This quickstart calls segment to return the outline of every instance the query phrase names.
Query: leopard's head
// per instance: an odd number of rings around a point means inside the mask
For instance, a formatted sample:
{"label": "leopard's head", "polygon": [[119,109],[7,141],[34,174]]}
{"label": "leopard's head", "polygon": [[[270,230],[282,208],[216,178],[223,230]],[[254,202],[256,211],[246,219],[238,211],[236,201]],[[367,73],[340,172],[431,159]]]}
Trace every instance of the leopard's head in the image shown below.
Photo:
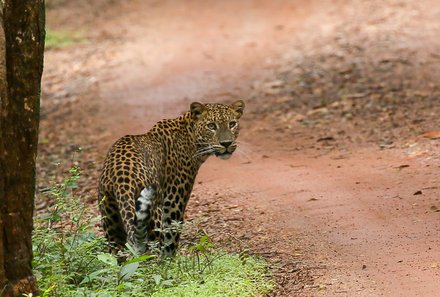
{"label": "leopard's head", "polygon": [[229,159],[232,154],[237,148],[236,140],[239,133],[239,120],[243,113],[244,107],[244,103],[241,99],[230,105],[214,103],[216,104],[204,104],[197,102],[192,103],[190,109],[191,117],[193,121],[197,148],[197,155],[204,156],[214,155],[219,157],[222,159]]}

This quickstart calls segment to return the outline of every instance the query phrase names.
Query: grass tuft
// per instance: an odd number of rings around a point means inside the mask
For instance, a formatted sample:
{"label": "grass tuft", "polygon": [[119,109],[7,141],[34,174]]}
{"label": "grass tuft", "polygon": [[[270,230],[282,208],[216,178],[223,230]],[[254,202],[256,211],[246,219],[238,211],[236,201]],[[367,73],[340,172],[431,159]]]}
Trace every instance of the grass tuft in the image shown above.
{"label": "grass tuft", "polygon": [[[262,296],[271,290],[273,286],[266,277],[267,267],[264,261],[255,257],[251,257],[244,263],[237,254],[215,253],[211,268],[204,273],[202,279],[194,278],[187,274],[179,279],[179,285],[171,287],[159,288],[151,295],[155,297],[178,296],[210,296],[214,297],[231,296]],[[172,268],[173,275],[181,275],[178,266],[175,262]],[[188,258],[179,258],[175,261],[188,261]]]}
{"label": "grass tuft", "polygon": [[76,44],[80,43],[84,43],[86,40],[84,36],[80,33],[76,32],[58,31],[47,30],[46,34],[45,45],[46,49],[50,49],[66,47]]}

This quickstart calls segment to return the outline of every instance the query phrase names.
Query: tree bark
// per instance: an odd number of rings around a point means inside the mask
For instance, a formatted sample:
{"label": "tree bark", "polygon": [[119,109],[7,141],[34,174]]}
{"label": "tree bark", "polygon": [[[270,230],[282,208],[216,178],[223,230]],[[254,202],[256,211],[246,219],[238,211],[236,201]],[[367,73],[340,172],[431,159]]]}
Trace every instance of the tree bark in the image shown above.
{"label": "tree bark", "polygon": [[42,71],[45,33],[44,28],[44,0],[0,0],[0,178],[0,296],[21,296],[25,293],[38,294],[36,283],[32,273],[32,238],[35,185],[35,163],[37,152],[39,117],[40,86]]}

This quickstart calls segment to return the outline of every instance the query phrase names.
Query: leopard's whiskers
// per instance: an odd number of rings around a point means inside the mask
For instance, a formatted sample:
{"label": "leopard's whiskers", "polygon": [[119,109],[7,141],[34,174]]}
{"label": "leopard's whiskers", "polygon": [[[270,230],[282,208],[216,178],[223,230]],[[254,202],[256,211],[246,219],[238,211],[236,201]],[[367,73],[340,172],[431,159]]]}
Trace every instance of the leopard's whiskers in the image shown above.
{"label": "leopard's whiskers", "polygon": [[193,156],[194,158],[197,157],[207,154],[210,154],[216,151],[215,150],[212,146],[208,146],[210,147],[205,147],[196,151],[196,152]]}
{"label": "leopard's whiskers", "polygon": [[238,142],[237,143],[237,147],[235,151],[235,152],[238,156],[238,157],[246,159],[248,161],[250,161],[252,158],[253,153],[254,155],[254,150],[250,148],[250,145],[246,143]]}
{"label": "leopard's whiskers", "polygon": [[255,152],[251,147],[253,147],[248,143],[237,141],[236,141],[237,147],[237,149],[241,151],[242,153],[251,154]]}

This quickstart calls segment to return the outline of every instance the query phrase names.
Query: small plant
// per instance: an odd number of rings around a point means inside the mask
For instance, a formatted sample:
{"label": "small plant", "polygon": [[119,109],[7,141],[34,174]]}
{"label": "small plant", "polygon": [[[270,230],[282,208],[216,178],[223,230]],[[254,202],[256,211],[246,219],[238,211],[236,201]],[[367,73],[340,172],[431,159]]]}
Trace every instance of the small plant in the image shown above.
{"label": "small plant", "polygon": [[188,274],[195,279],[202,281],[206,270],[212,268],[212,263],[219,255],[212,251],[214,245],[209,239],[208,235],[202,235],[197,243],[188,246],[186,252],[186,257],[178,257],[176,260],[180,273],[184,274]]}
{"label": "small plant", "polygon": [[57,296],[58,286],[75,286],[81,282],[85,271],[98,268],[102,266],[95,255],[104,248],[104,239],[96,236],[91,227],[97,219],[85,215],[87,208],[79,199],[74,197],[73,192],[80,177],[80,170],[76,165],[69,169],[69,176],[60,183],[51,188],[47,192],[53,200],[53,205],[49,208],[47,213],[37,216],[34,221],[35,228],[33,238],[33,247],[34,257],[33,266],[43,288],[47,289],[43,292],[43,296]]}

